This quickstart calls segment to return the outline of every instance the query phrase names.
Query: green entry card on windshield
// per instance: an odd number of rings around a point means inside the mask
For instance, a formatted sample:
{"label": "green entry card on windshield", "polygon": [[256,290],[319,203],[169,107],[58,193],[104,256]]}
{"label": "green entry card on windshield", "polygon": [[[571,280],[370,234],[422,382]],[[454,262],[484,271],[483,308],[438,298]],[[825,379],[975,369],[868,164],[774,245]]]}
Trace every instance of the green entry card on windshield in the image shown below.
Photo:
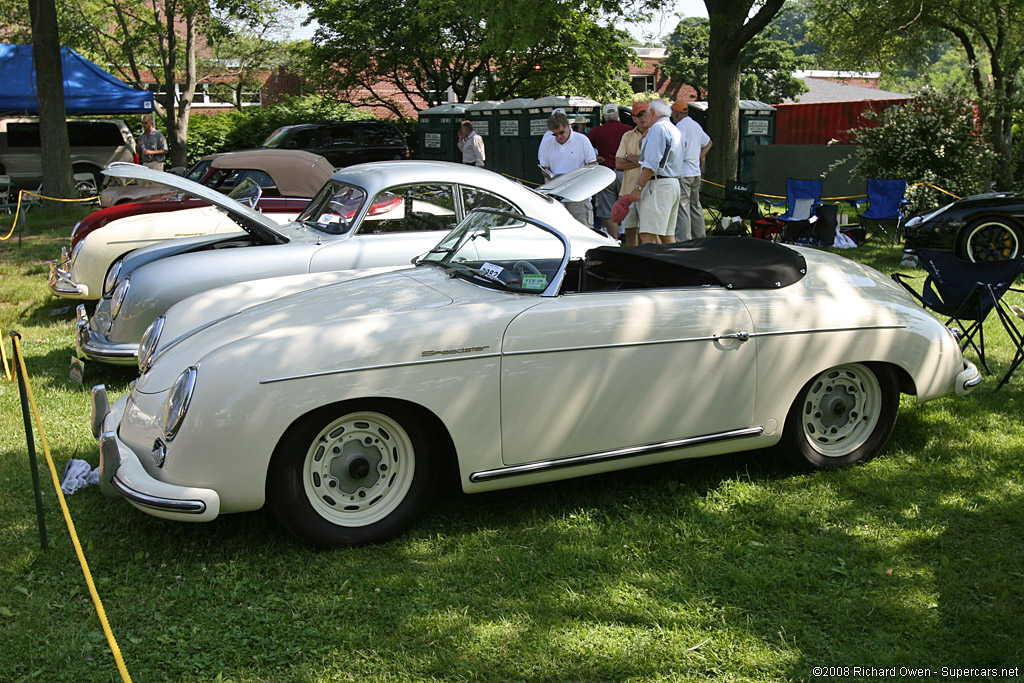
{"label": "green entry card on windshield", "polygon": [[537,274],[525,273],[523,276],[522,289],[534,291],[543,291],[547,286],[547,277],[543,274]]}

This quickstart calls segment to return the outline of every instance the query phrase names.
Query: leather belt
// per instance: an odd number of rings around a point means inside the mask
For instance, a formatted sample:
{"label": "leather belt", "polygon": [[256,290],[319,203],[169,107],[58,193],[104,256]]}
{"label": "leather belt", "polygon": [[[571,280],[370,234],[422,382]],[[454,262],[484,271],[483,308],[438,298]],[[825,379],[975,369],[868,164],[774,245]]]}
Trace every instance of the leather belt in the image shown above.
{"label": "leather belt", "polygon": [[680,178],[675,176],[653,175],[652,178],[653,180],[668,179],[673,179],[677,180]]}

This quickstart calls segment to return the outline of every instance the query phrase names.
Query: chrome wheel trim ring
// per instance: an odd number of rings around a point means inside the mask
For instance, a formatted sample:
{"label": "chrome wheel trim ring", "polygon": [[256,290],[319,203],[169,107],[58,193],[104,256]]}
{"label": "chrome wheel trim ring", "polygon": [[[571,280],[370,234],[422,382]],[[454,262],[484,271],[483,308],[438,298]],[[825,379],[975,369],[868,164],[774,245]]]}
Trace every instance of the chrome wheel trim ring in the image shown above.
{"label": "chrome wheel trim ring", "polygon": [[334,420],[324,427],[310,445],[303,462],[303,485],[307,499],[317,514],[330,523],[346,527],[363,527],[380,521],[388,516],[404,501],[412,483],[415,471],[415,455],[412,441],[402,426],[388,416],[375,412],[356,412]]}
{"label": "chrome wheel trim ring", "polygon": [[865,444],[876,428],[882,411],[882,393],[878,379],[870,369],[860,364],[849,364],[829,369],[816,377],[807,393],[801,408],[801,428],[808,444],[823,456],[837,458],[847,456]]}

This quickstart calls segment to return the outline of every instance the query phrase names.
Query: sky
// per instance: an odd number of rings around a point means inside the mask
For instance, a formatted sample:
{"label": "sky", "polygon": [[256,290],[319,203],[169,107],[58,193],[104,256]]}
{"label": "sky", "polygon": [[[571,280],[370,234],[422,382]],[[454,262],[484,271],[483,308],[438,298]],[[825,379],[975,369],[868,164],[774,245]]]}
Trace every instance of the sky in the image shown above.
{"label": "sky", "polygon": [[[681,12],[684,16],[691,17],[698,16],[707,18],[707,11],[703,0],[674,0],[674,4],[668,5],[666,9],[659,12],[653,17],[652,21],[639,24],[620,22],[620,27],[630,32],[638,42],[642,42],[651,37],[656,40],[660,37],[669,35],[675,28],[678,22],[676,14]],[[297,25],[292,34],[292,39],[306,39],[311,37],[316,27],[312,26],[301,27]],[[303,19],[305,14],[300,15]]]}
{"label": "sky", "polygon": [[638,42],[643,42],[650,38],[656,41],[660,37],[665,37],[672,33],[679,21],[677,14],[681,13],[687,17],[707,17],[707,10],[702,0],[675,0],[673,5],[668,5],[666,9],[655,14],[652,21],[639,24],[620,23],[620,27],[630,32]]}

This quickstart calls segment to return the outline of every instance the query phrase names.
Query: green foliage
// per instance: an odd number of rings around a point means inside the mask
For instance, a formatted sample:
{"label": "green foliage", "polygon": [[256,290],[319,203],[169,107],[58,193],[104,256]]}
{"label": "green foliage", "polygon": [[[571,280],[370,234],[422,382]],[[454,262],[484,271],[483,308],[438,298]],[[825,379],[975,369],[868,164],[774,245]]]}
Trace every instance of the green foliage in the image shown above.
{"label": "green foliage", "polygon": [[[767,33],[760,33],[753,37],[742,50],[740,70],[740,98],[767,102],[776,102],[795,97],[807,90],[802,81],[793,77],[792,72],[808,66],[809,60],[795,55],[789,42],[772,37]],[[708,92],[708,72],[710,33],[710,24],[707,18],[691,17],[682,19],[673,33],[666,41],[669,48],[669,54],[660,67],[661,71],[677,82],[687,83],[703,94]]]}
{"label": "green foliage", "polygon": [[291,97],[278,104],[210,115],[196,114],[191,117],[189,131],[189,165],[210,153],[248,149],[259,146],[277,128],[287,125],[327,121],[374,119],[372,115],[351,105],[315,95]]}
{"label": "green foliage", "polygon": [[[961,87],[933,88],[927,87],[917,92],[914,99],[903,105],[892,105],[884,111],[877,127],[864,127],[852,130],[852,142],[858,146],[852,174],[859,177],[903,178],[911,182],[921,181],[934,184],[962,197],[986,190],[983,179],[989,177],[995,156],[984,135],[979,131],[976,110],[969,92]],[[908,189],[908,198],[917,211],[945,202],[946,197],[925,186],[919,186]],[[865,118],[878,119],[876,114],[868,111]]]}
{"label": "green foliage", "polygon": [[402,117],[406,105],[418,110],[445,101],[450,88],[458,101],[551,95],[582,95],[604,100],[627,94],[628,88],[615,78],[626,70],[632,53],[603,11],[608,2],[572,4],[557,2],[541,3],[525,0],[496,3],[477,0],[456,3],[452,0],[331,0],[315,6],[311,15],[320,25],[306,61],[311,79],[341,93],[369,92],[360,103],[384,106]]}
{"label": "green foliage", "polygon": [[[957,45],[957,56],[949,62],[964,70],[964,79],[973,89],[982,126],[992,148],[1002,159],[990,171],[998,187],[1005,188],[1015,183],[1012,132],[1013,114],[1024,106],[1024,19],[1019,0],[936,0],[928,3],[915,0],[892,0],[884,5],[884,16],[880,16],[879,5],[875,0],[849,0],[839,3],[832,0],[809,0],[813,19],[814,35],[825,51],[824,58],[845,68],[868,68],[881,71],[889,77],[906,72],[920,72],[940,57],[934,51],[937,46]],[[933,82],[949,81],[948,77]]]}

